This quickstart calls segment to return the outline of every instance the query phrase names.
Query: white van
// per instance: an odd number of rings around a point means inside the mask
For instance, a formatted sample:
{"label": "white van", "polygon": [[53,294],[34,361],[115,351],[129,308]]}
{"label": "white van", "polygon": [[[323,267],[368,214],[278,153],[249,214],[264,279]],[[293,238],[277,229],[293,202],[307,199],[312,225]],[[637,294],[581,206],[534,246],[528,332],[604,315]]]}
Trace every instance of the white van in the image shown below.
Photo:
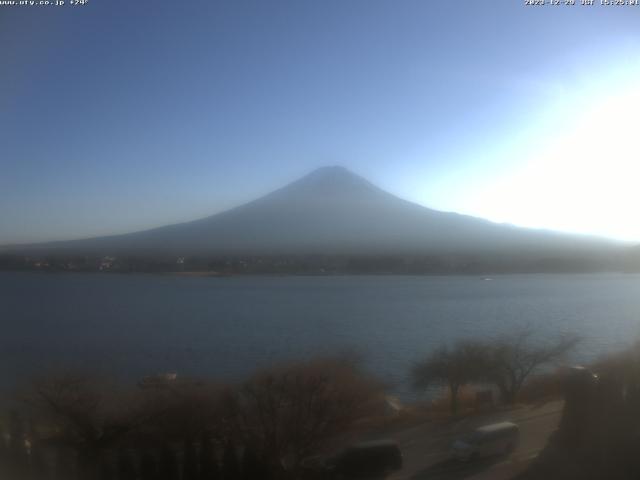
{"label": "white van", "polygon": [[476,458],[502,454],[508,454],[512,452],[517,445],[519,437],[519,427],[515,423],[507,422],[493,424],[484,426],[477,429],[469,435],[454,442],[452,446],[452,453],[453,457],[459,460],[467,461]]}

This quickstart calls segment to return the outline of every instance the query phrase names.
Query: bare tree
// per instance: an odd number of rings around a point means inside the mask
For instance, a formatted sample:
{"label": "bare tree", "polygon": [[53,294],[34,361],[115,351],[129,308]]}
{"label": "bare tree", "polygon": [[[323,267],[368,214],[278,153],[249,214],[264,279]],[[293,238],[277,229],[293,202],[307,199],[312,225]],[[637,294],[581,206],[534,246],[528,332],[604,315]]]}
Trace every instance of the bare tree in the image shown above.
{"label": "bare tree", "polygon": [[529,376],[546,364],[559,360],[577,345],[581,339],[577,336],[570,334],[562,335],[552,341],[544,341],[537,337],[535,330],[528,326],[524,326],[509,334],[499,337],[487,345],[486,379],[496,385],[500,392],[503,402],[510,404],[514,403],[522,387]]}
{"label": "bare tree", "polygon": [[453,415],[457,414],[459,406],[458,401],[459,389],[465,385],[480,380],[486,368],[486,351],[484,345],[478,342],[462,341],[452,347],[444,346],[439,348],[413,367],[412,374],[414,388],[424,390],[433,386],[447,387],[450,395],[450,408]]}
{"label": "bare tree", "polygon": [[353,363],[338,359],[321,359],[274,369],[257,374],[239,389],[233,403],[235,424],[245,445],[255,449],[255,453],[262,456],[271,466],[281,464],[285,459],[294,470],[302,458],[314,452],[322,443],[336,435],[345,432],[354,422],[370,413],[375,398],[379,398],[378,384],[361,373]]}
{"label": "bare tree", "polygon": [[101,456],[105,450],[112,448],[127,434],[154,417],[155,412],[140,409],[138,403],[130,396],[98,378],[80,375],[65,375],[36,382],[33,393],[25,399],[30,408],[32,415],[48,428],[51,436],[49,443],[74,450],[77,456],[79,469],[84,478],[95,478],[97,471]]}
{"label": "bare tree", "polygon": [[168,441],[194,443],[205,434],[210,434],[215,431],[221,433],[224,413],[223,408],[227,392],[227,387],[214,382],[185,378],[176,378],[170,381],[142,388],[140,395],[142,405],[145,410],[158,413],[153,422],[148,423],[140,432],[142,436]]}

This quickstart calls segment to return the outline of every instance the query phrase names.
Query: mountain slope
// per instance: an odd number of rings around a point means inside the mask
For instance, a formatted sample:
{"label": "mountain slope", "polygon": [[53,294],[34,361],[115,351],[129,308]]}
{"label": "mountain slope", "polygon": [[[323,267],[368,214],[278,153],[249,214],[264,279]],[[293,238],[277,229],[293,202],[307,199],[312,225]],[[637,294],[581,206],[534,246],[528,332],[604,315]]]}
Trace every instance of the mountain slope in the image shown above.
{"label": "mountain slope", "polygon": [[44,249],[59,252],[114,254],[160,254],[183,255],[206,254],[344,254],[368,253],[385,254],[411,253],[420,254],[501,253],[520,255],[568,251],[607,250],[614,247],[611,242],[579,236],[532,230],[497,224],[477,218],[432,210],[398,198],[378,188],[362,178],[341,167],[324,167],[285,187],[256,200],[225,212],[192,222],[177,224],[136,233],[91,239],[32,245],[28,249]]}

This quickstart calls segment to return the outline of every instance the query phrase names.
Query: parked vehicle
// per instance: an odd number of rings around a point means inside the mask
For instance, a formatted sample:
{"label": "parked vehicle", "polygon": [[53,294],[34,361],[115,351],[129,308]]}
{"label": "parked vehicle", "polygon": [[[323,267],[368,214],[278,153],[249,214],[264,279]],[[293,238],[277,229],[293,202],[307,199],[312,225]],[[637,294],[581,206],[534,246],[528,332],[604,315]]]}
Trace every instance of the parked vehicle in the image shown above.
{"label": "parked vehicle", "polygon": [[403,460],[401,452],[396,441],[388,439],[353,444],[336,455],[322,461],[317,457],[313,457],[304,462],[303,469],[322,470],[323,474],[321,478],[341,479],[364,478],[383,478],[394,471],[401,469]]}
{"label": "parked vehicle", "polygon": [[468,461],[477,458],[510,453],[514,450],[517,445],[519,438],[519,427],[515,423],[507,422],[493,424],[484,426],[477,429],[469,435],[454,442],[452,446],[452,453],[453,457],[459,460]]}

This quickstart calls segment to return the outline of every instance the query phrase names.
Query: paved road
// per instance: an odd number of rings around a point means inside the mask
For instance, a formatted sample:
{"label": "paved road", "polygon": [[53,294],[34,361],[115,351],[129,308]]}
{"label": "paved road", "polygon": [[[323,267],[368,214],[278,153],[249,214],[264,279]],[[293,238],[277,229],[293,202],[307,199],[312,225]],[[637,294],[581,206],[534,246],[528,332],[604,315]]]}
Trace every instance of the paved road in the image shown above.
{"label": "paved road", "polygon": [[[398,440],[404,456],[404,465],[402,470],[388,478],[388,480],[427,480],[452,479],[497,480],[509,479],[526,468],[529,463],[545,446],[550,436],[557,427],[562,409],[562,402],[551,402],[539,407],[528,407],[464,419],[444,430],[435,433],[432,425],[427,424],[399,432],[392,436]],[[500,457],[464,463],[452,461],[449,457],[449,447],[452,441],[464,433],[472,431],[479,426],[501,421],[512,421],[520,425],[520,441],[516,450],[508,457]]]}

